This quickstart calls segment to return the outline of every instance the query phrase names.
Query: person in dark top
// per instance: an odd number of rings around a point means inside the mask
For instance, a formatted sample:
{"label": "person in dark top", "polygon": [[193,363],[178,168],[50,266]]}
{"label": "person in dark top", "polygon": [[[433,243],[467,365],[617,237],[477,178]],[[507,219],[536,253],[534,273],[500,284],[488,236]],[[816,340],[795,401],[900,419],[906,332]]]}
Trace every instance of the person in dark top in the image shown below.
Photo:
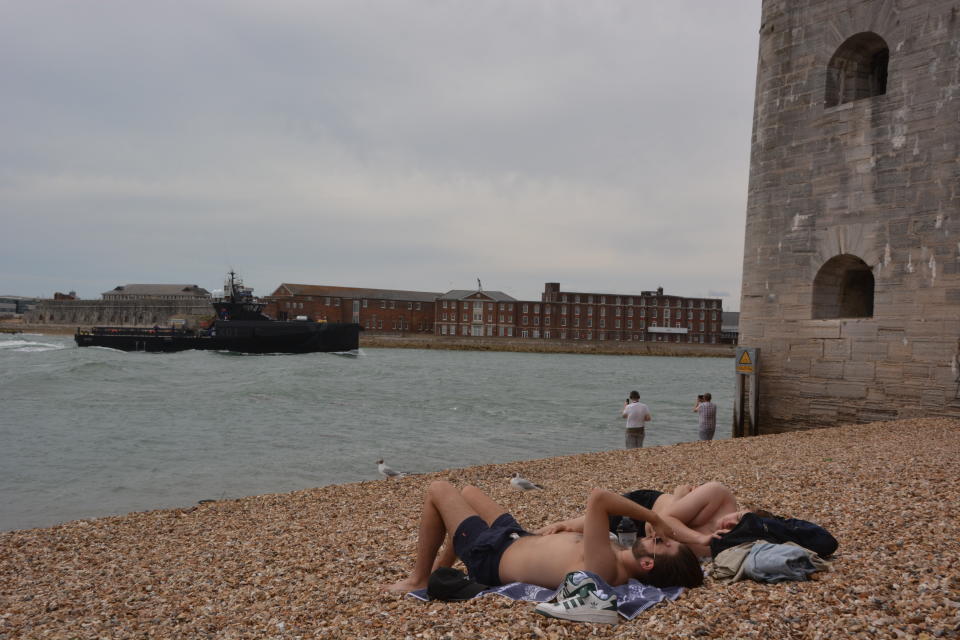
{"label": "person in dark top", "polygon": [[[688,545],[699,558],[711,557],[710,542],[735,526],[747,511],[739,508],[735,497],[729,488],[718,482],[709,482],[699,486],[679,485],[671,494],[649,489],[632,491],[622,495],[659,515],[673,529],[675,539]],[[548,525],[538,530],[542,534],[564,531],[582,531],[583,516]],[[619,516],[609,520],[610,530],[614,531],[619,521]]]}

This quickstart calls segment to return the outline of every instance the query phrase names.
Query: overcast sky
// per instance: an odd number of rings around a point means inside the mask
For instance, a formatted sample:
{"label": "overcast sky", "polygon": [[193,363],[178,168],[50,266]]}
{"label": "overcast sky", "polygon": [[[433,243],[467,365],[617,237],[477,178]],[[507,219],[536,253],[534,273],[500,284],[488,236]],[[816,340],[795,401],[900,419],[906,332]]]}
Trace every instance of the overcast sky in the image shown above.
{"label": "overcast sky", "polygon": [[560,282],[563,290],[630,294],[663,286],[668,294],[722,297],[725,310],[738,310],[760,7],[760,0],[305,0],[132,2],[128,0],[0,1],[0,294],[43,296],[72,289],[87,299],[125,283],[187,283],[217,289],[232,266],[263,296],[283,282],[437,291],[482,287],[537,300],[546,281]]}

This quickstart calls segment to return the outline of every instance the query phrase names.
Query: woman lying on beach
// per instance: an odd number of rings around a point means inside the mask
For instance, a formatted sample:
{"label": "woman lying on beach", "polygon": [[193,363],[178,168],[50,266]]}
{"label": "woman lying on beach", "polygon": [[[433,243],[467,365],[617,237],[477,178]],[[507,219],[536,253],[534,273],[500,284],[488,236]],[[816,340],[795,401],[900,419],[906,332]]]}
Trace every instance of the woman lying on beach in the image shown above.
{"label": "woman lying on beach", "polygon": [[[534,534],[524,530],[504,509],[476,487],[468,486],[460,491],[447,481],[434,481],[428,488],[421,516],[415,566],[407,578],[385,588],[394,591],[410,591],[426,587],[430,573],[439,566],[452,566],[455,555],[463,561],[472,579],[489,587],[518,581],[555,589],[569,572],[580,570],[592,571],[613,586],[624,584],[633,578],[655,586],[677,586],[694,587],[702,584],[703,576],[698,560],[688,546],[672,539],[670,526],[655,512],[610,491],[594,489],[588,498],[586,512],[576,530],[562,527],[544,534]],[[647,523],[652,534],[638,539],[633,548],[622,547],[610,540],[608,529],[610,516],[627,516]],[[449,531],[453,534],[453,549],[438,558],[437,554]]]}
{"label": "woman lying on beach", "polygon": [[[733,528],[748,510],[738,510],[738,504],[731,490],[719,482],[708,482],[695,488],[690,485],[679,485],[672,494],[653,490],[637,490],[623,495],[658,515],[673,532],[676,540],[689,546],[694,553],[701,558],[710,556],[710,541]],[[564,531],[583,531],[584,520],[582,516],[548,525],[538,530],[538,534],[549,534]],[[609,531],[615,531],[620,519],[615,516],[609,519]]]}

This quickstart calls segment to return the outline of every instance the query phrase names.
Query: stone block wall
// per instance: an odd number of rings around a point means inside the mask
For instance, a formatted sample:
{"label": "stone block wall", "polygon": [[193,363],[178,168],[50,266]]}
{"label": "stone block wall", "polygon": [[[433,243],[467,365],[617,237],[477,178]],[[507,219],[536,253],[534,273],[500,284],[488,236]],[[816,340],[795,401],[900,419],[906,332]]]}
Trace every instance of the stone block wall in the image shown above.
{"label": "stone block wall", "polygon": [[960,401],[956,400],[960,328],[960,4],[953,0],[763,0],[747,214],[740,329],[740,345],[761,348],[759,428],[764,433],[841,423],[931,415],[960,415]]}
{"label": "stone block wall", "polygon": [[140,300],[109,301],[105,300],[44,300],[33,310],[24,315],[24,322],[31,324],[73,325],[82,328],[87,328],[98,325],[135,326],[148,327],[169,325],[172,319],[193,319],[213,316],[213,310],[208,299],[193,301],[183,300],[146,299]]}

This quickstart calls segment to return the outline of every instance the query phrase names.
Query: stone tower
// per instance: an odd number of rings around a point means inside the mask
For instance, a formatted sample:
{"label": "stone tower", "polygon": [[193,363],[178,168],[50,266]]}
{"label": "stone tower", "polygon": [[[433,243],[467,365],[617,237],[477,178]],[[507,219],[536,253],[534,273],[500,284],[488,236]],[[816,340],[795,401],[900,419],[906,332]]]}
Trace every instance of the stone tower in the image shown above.
{"label": "stone tower", "polygon": [[761,348],[759,432],[763,433],[836,424],[929,415],[959,415],[958,370],[960,327],[960,0],[763,0],[747,213],[740,330],[740,345]]}

